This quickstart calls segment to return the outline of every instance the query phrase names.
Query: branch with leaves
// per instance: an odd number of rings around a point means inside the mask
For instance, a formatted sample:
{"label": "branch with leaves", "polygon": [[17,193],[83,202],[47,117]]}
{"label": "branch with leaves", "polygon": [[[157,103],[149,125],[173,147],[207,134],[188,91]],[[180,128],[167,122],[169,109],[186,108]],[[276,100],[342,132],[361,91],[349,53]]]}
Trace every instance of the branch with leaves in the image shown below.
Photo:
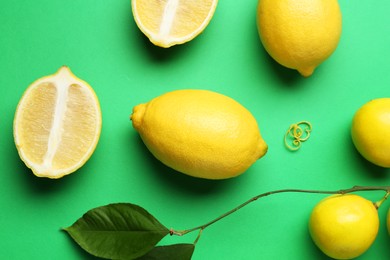
{"label": "branch with leaves", "polygon": [[[112,204],[92,209],[87,212],[71,226],[64,229],[84,250],[93,255],[98,257],[110,259],[157,259],[182,260],[191,259],[194,251],[196,242],[198,241],[203,230],[251,203],[261,198],[272,195],[282,193],[304,193],[327,194],[344,194],[363,191],[385,191],[385,196],[374,204],[377,209],[387,198],[390,194],[390,186],[355,186],[351,188],[333,191],[319,190],[284,189],[266,192],[258,195],[248,200],[222,215],[205,224],[189,229],[177,231],[173,229],[169,229],[159,222],[158,220],[142,207],[129,203],[120,203]],[[194,243],[187,243],[164,246],[156,246],[161,239],[168,235],[175,235],[182,236],[195,231],[200,231]]]}

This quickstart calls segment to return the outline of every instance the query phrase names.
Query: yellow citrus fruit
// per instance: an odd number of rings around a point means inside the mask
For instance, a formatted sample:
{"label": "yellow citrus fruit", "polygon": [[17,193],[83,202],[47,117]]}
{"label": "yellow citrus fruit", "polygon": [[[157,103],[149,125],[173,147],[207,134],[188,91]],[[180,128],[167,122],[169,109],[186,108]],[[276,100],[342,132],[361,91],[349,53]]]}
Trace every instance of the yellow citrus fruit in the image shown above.
{"label": "yellow citrus fruit", "polygon": [[357,257],[365,252],[373,243],[377,235],[379,227],[379,219],[377,210],[374,203],[360,196],[352,194],[347,194],[343,195],[335,195],[325,198],[316,205],[311,214],[309,222],[309,230],[312,238],[316,245],[327,255],[336,259],[351,259]]}
{"label": "yellow citrus fruit", "polygon": [[381,167],[390,168],[390,98],[378,98],[370,101],[362,106],[355,114],[353,118],[351,132],[353,143],[361,155],[369,161]]}
{"label": "yellow citrus fruit", "polygon": [[335,50],[338,44],[340,38],[342,25],[342,18],[340,9],[337,0],[259,0],[257,12],[257,22],[260,38],[266,50],[272,58],[285,67],[298,70],[304,76],[310,76],[316,67],[330,56]]}
{"label": "yellow citrus fruit", "polygon": [[260,134],[257,122],[250,112],[240,104],[231,98],[221,94],[205,90],[176,90],[157,97],[145,104],[141,104],[134,107],[131,117],[133,126],[139,133],[144,143],[154,156],[168,166],[180,172],[196,177],[210,179],[223,179],[236,176],[246,171],[254,162],[265,154],[267,150],[267,146]]}
{"label": "yellow citrus fruit", "polygon": [[164,0],[160,1],[142,0],[132,0],[132,10],[135,21],[140,30],[148,37],[151,42],[157,46],[167,48],[177,44],[182,44],[191,40],[200,34],[206,27],[209,23],[213,15],[217,5],[218,0],[199,0],[195,1],[189,0],[182,1],[176,0]]}
{"label": "yellow citrus fruit", "polygon": [[14,139],[20,157],[36,176],[57,179],[73,172],[82,166],[91,156],[98,142],[100,134],[102,121],[100,107],[97,96],[91,87],[85,82],[73,75],[68,67],[63,66],[54,74],[38,79],[29,86],[23,95],[17,107],[14,120]]}

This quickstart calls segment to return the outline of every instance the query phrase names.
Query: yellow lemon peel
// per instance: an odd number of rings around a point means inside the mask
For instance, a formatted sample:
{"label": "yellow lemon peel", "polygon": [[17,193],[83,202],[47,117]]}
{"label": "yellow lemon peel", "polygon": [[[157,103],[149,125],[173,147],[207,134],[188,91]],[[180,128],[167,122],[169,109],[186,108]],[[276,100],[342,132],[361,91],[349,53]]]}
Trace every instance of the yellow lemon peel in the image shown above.
{"label": "yellow lemon peel", "polygon": [[[294,151],[299,150],[303,142],[307,141],[311,135],[312,127],[311,123],[307,121],[300,121],[300,122],[292,124],[291,124],[284,137],[284,141],[285,145],[289,150]],[[294,139],[290,142],[289,141],[290,139]]]}

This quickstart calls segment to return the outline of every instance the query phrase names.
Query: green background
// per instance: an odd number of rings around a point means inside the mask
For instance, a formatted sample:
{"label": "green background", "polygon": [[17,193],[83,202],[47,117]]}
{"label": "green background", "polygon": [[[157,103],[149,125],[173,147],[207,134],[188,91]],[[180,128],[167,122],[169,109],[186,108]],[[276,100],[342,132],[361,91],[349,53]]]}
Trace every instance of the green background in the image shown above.
{"label": "green background", "polygon": [[[367,162],[356,151],[350,139],[351,118],[358,108],[371,99],[390,96],[390,2],[386,0],[339,1],[343,16],[343,30],[341,40],[335,53],[317,69],[311,77],[303,78],[295,71],[283,68],[269,57],[259,41],[256,25],[256,1],[221,0],[209,25],[202,34],[187,44],[166,49],[153,46],[137,27],[133,19],[130,0],[75,0],[71,1],[47,0],[17,0],[2,2],[0,9],[0,100],[1,107],[0,134],[0,255],[2,259],[93,259],[76,245],[61,229],[70,225],[89,209],[115,202],[130,202],[143,206],[165,225],[179,230],[201,225],[259,193],[285,188],[338,190],[356,185],[390,185],[390,169],[379,168]],[[212,181],[197,179],[180,174],[163,165],[150,154],[131,125],[129,117],[133,107],[168,91],[185,88],[208,89],[230,96],[250,110],[258,121],[263,136],[269,147],[267,155],[257,162],[244,174],[237,178],[221,181]],[[103,117],[102,133],[96,151],[86,165],[75,173],[58,180],[37,178],[20,160],[14,144],[12,124],[16,106],[24,91],[36,78],[55,73],[61,65],[68,65],[76,75],[90,83],[100,100]],[[260,200],[206,229],[197,245],[193,259],[327,259],[312,242],[308,233],[307,224],[311,209],[324,195],[302,194],[278,194]],[[283,146],[283,137],[290,124],[306,119],[314,125],[312,135],[297,153],[290,152]],[[386,214],[390,204],[389,200],[379,210],[381,225],[375,244],[359,259],[390,259],[390,239],[386,230]],[[161,243],[192,242],[197,234],[190,234],[183,237],[168,237]],[[367,192],[361,195],[377,201],[383,193]]]}

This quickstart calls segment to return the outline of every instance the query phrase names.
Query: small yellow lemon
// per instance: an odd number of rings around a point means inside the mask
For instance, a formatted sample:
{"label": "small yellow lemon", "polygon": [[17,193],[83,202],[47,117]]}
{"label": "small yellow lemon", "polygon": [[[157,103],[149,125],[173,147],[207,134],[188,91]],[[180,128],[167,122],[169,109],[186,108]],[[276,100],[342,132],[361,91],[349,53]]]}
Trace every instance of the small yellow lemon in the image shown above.
{"label": "small yellow lemon", "polygon": [[246,171],[254,162],[265,154],[268,148],[260,134],[257,122],[251,113],[239,103],[225,95],[205,90],[176,90],[162,95],[153,99],[148,103],[135,106],[131,118],[133,126],[139,133],[144,143],[154,156],[168,166],[180,172],[196,177],[210,179],[223,179],[236,176]]}
{"label": "small yellow lemon", "polygon": [[342,21],[341,12],[337,0],[259,0],[257,14],[257,22],[260,38],[266,50],[272,58],[285,67],[298,70],[304,76],[310,76],[316,67],[330,56],[335,50],[338,44],[341,33]]}
{"label": "small yellow lemon", "polygon": [[316,205],[311,214],[309,222],[309,230],[312,238],[316,245],[327,255],[336,259],[349,259],[357,257],[365,252],[373,243],[377,235],[379,227],[379,219],[377,209],[372,202],[360,196],[352,194],[347,194],[343,195],[335,195],[325,198]]}
{"label": "small yellow lemon", "polygon": [[390,168],[390,98],[380,98],[371,101],[365,104],[355,113],[352,124],[351,132],[353,143],[361,155],[369,161],[381,167]]}

